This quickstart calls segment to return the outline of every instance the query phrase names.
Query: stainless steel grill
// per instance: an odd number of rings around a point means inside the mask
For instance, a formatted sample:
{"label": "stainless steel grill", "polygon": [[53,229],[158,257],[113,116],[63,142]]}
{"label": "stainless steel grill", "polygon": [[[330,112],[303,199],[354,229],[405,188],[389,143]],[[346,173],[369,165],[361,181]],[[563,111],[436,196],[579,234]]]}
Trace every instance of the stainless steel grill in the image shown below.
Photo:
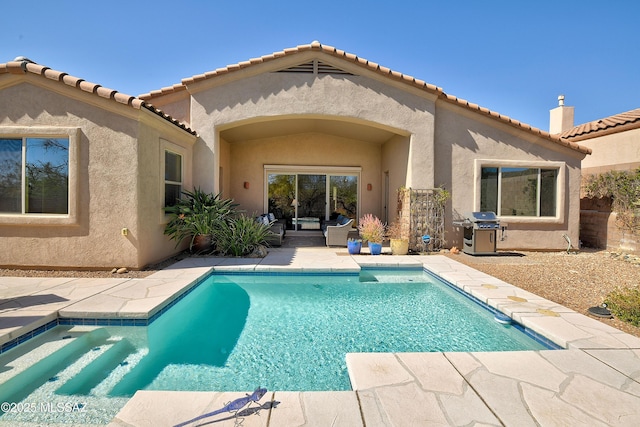
{"label": "stainless steel grill", "polygon": [[500,229],[500,222],[494,212],[472,212],[465,215],[465,221],[458,224],[464,227],[464,243],[463,252],[472,255],[483,255],[496,253],[496,244],[497,230]]}

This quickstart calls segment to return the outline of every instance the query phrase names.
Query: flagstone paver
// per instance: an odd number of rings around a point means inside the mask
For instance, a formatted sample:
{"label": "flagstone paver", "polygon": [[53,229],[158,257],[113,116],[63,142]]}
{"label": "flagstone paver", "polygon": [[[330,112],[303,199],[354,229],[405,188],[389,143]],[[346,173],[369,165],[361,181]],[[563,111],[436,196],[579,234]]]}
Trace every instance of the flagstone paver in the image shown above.
{"label": "flagstone paver", "polygon": [[[138,391],[128,403],[111,422],[107,427],[148,427],[173,426],[219,409],[231,401],[244,396],[244,394],[228,392],[182,392],[178,393],[167,391]],[[237,426],[237,421],[241,419],[243,427],[266,426],[268,421],[268,408],[263,416],[256,416],[255,412],[245,411],[243,416],[242,410],[237,418],[235,414],[226,412],[204,419],[199,423],[189,425],[206,425],[211,422],[216,422],[212,425],[224,427]],[[271,402],[273,393],[266,393],[261,402]]]}
{"label": "flagstone paver", "polygon": [[307,392],[279,392],[274,392],[274,403],[278,403],[271,411],[269,418],[269,425],[274,426],[292,427],[297,426],[334,426],[357,427],[363,425],[356,393],[351,391]]}
{"label": "flagstone paver", "polygon": [[500,425],[499,421],[485,405],[476,393],[465,381],[443,353],[353,353],[347,355],[347,363],[353,388],[357,391],[361,401],[363,417],[366,425],[392,425],[396,426],[415,425]]}
{"label": "flagstone paver", "polygon": [[605,350],[585,350],[585,352],[591,355],[598,360],[615,369],[639,383],[640,383],[640,349],[630,350],[619,350],[611,351],[607,349]]}

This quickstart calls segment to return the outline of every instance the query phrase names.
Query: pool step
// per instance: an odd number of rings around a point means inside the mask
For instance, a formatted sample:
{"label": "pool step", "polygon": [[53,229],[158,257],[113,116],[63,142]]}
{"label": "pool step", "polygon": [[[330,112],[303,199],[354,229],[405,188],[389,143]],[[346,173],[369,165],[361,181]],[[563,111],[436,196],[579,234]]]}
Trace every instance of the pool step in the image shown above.
{"label": "pool step", "polygon": [[19,402],[48,381],[54,379],[59,372],[74,362],[90,349],[106,341],[110,335],[104,328],[94,327],[89,328],[85,327],[77,328],[62,329],[60,334],[50,336],[39,340],[36,338],[21,350],[17,347],[3,354],[0,360],[3,366],[2,381],[0,385],[0,402]]}
{"label": "pool step", "polygon": [[134,369],[137,365],[148,353],[148,349],[144,348],[145,349],[139,349],[130,354],[111,371],[108,376],[91,391],[91,394],[95,396],[110,396],[113,389],[130,371]]}
{"label": "pool step", "polygon": [[[76,370],[77,373],[56,390],[56,394],[65,395],[89,395],[92,389],[102,382],[116,368],[122,365],[126,358],[135,351],[135,347],[131,344],[129,340],[122,338],[109,343],[103,347],[106,347],[99,356],[84,366]],[[102,349],[97,349],[94,351],[99,351]],[[78,360],[79,364],[82,361]]]}

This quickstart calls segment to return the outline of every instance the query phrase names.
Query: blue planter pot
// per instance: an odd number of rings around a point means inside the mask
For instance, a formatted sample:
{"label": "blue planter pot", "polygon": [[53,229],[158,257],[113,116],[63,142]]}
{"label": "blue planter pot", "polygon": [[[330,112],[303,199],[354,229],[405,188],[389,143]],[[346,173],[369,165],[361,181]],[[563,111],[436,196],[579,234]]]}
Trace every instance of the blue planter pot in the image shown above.
{"label": "blue planter pot", "polygon": [[349,254],[360,254],[362,245],[362,241],[347,241],[347,246]]}
{"label": "blue planter pot", "polygon": [[380,243],[376,243],[368,242],[368,244],[371,255],[380,255],[382,250],[382,244]]}

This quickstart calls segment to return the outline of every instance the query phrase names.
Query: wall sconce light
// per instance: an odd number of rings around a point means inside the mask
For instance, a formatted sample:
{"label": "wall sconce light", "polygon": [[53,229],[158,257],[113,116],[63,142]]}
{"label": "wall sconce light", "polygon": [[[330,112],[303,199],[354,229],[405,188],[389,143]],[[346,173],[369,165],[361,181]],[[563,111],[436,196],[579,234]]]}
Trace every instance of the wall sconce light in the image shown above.
{"label": "wall sconce light", "polygon": [[245,189],[249,189],[250,187],[250,183],[247,181],[245,181],[243,186]]}
{"label": "wall sconce light", "polygon": [[367,185],[367,191],[371,191],[372,189],[372,185],[373,184],[369,183]]}

